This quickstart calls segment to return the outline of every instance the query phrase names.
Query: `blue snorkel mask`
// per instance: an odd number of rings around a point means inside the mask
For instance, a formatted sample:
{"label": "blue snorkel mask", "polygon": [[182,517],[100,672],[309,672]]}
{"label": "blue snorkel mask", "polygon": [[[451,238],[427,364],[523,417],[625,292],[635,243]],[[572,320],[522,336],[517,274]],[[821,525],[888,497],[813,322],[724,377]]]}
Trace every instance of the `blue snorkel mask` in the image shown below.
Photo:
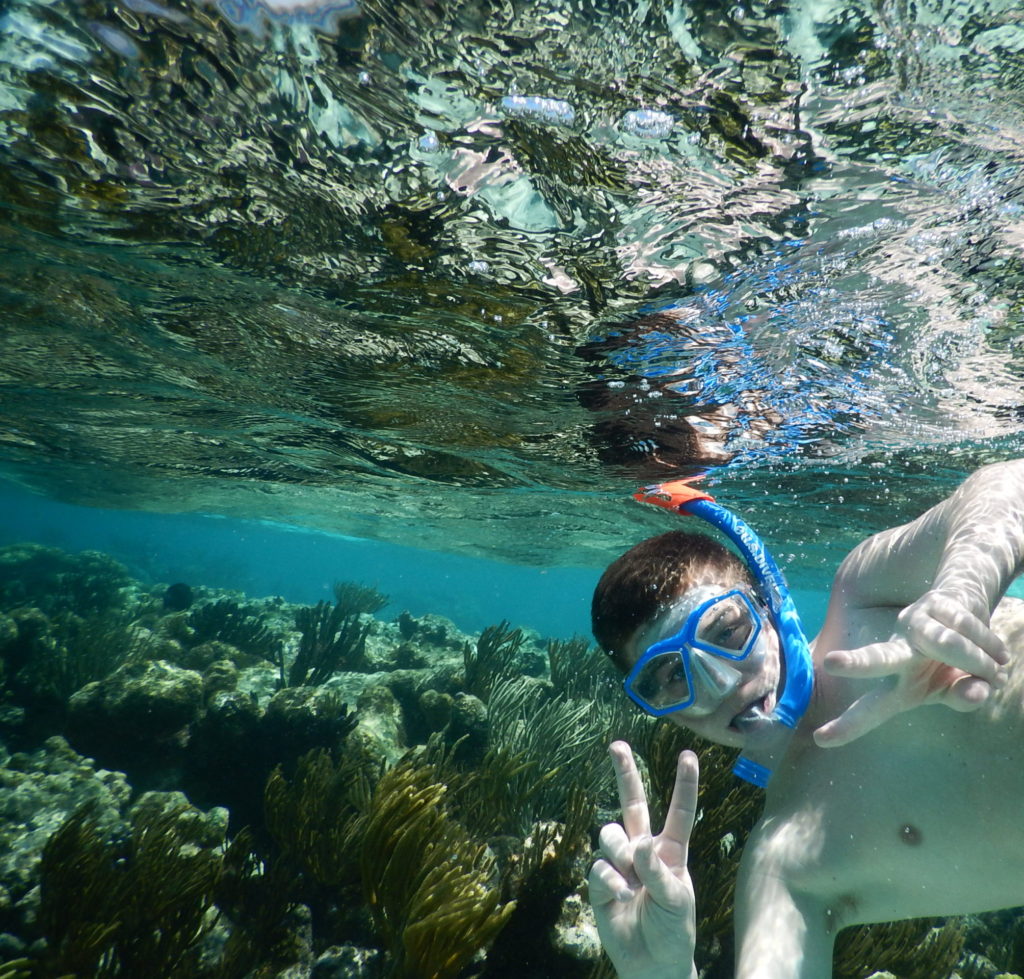
{"label": "blue snorkel mask", "polygon": [[[708,495],[681,481],[645,487],[634,495],[635,499],[686,515],[699,517],[717,528],[734,543],[752,571],[780,639],[785,671],[784,685],[774,709],[763,722],[747,732],[746,747],[734,767],[734,774],[760,787],[765,787],[793,732],[807,708],[813,688],[813,665],[809,645],[784,577],[762,541],[748,524]],[[627,678],[627,692],[642,708],[656,716],[687,708],[693,703],[694,691],[705,679],[693,676],[699,670],[700,650],[706,649],[725,662],[719,683],[728,683],[728,660],[744,659],[755,648],[756,634],[724,639],[720,619],[712,619],[706,636],[701,637],[701,621],[712,602],[706,602],[688,616],[682,643],[692,648],[685,665],[672,679],[678,686],[678,694],[665,697],[665,706],[645,702],[642,672],[674,642],[678,647],[681,634],[650,647]]]}

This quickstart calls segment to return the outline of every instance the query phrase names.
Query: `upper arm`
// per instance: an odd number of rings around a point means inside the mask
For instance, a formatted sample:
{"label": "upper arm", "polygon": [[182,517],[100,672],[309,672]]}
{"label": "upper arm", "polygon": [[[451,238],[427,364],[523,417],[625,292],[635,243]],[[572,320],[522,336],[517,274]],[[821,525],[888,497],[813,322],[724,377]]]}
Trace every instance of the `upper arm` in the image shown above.
{"label": "upper arm", "polygon": [[914,521],[876,534],[861,543],[844,559],[834,578],[832,589],[832,601],[841,602],[844,608],[903,607],[920,597],[933,581],[941,558],[945,539],[942,503]]}
{"label": "upper arm", "polygon": [[774,859],[773,851],[779,848],[755,833],[748,841],[741,863],[736,892],[736,979],[820,979],[831,975],[832,955],[835,932],[828,903],[798,883],[787,871],[785,863]]}

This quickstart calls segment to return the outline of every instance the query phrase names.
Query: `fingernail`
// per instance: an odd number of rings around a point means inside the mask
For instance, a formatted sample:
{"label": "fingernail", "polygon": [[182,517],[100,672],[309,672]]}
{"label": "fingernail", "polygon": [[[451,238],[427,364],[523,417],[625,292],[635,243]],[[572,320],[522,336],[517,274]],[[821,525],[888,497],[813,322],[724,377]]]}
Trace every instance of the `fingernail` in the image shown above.
{"label": "fingernail", "polygon": [[615,897],[617,901],[624,903],[631,900],[633,896],[633,892],[627,888],[623,888],[616,892]]}

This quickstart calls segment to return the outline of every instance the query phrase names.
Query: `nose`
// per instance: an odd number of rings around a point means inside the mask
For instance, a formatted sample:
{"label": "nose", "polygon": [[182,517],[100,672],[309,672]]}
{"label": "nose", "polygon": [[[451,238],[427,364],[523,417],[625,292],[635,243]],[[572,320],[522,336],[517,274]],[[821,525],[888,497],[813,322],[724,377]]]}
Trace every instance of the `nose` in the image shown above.
{"label": "nose", "polygon": [[741,673],[726,662],[710,653],[694,648],[691,652],[691,670],[694,688],[694,701],[687,711],[692,716],[702,716],[712,713],[726,697],[737,688],[742,678]]}

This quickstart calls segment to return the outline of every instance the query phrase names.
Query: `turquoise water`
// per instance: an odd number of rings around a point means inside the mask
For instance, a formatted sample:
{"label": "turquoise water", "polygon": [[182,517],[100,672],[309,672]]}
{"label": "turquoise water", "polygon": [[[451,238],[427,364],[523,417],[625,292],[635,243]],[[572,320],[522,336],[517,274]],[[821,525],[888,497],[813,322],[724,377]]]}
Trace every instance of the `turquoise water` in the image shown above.
{"label": "turquoise water", "polygon": [[[365,581],[392,599],[382,616],[390,618],[405,609],[414,615],[441,613],[466,632],[477,632],[506,618],[545,637],[566,639],[589,634],[589,602],[598,573],[592,568],[531,568],[405,547],[399,544],[339,537],[261,522],[207,516],[173,515],[89,509],[52,502],[9,488],[0,495],[0,545],[31,540],[71,551],[100,550],[113,556],[144,581],[169,583],[181,581],[243,592],[252,597],[279,595],[290,602],[311,604],[330,598],[333,583],[343,578]],[[823,620],[825,594],[798,589],[797,596],[809,632]]]}
{"label": "turquoise water", "polygon": [[1,495],[0,545],[30,540],[74,551],[100,550],[117,558],[142,580],[158,583],[182,582],[244,592],[251,597],[280,596],[291,602],[310,604],[329,599],[335,581],[353,579],[372,585],[391,598],[381,616],[393,617],[403,610],[417,616],[433,613],[444,614],[465,632],[477,632],[505,618],[553,639],[589,633],[589,602],[595,579],[592,568],[529,568],[403,546],[399,543],[355,539],[257,521],[202,515],[178,515],[90,509],[46,500],[10,489]]}

